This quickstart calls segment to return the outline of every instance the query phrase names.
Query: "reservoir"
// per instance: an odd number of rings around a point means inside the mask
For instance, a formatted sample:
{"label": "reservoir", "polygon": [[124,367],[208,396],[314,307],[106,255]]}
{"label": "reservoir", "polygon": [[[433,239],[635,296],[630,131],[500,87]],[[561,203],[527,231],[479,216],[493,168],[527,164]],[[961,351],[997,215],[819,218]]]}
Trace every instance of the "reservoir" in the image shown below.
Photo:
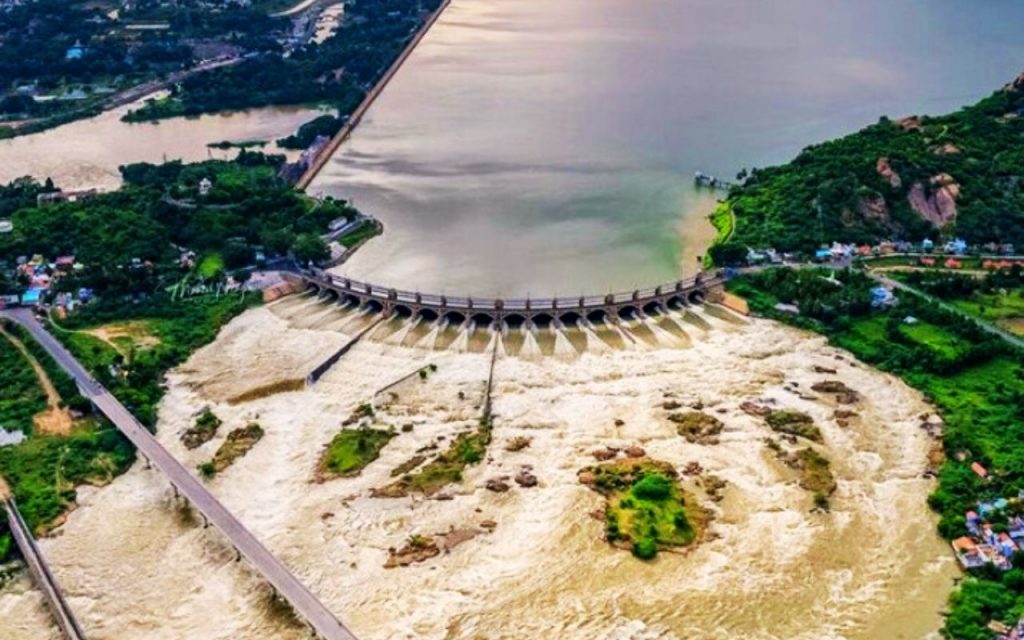
{"label": "reservoir", "polygon": [[342,270],[351,276],[405,289],[477,295],[574,295],[654,285],[693,271],[712,233],[705,219],[719,194],[694,189],[692,180],[696,170],[731,179],[740,168],[786,162],[804,146],[859,129],[880,117],[951,111],[989,94],[1024,70],[1024,47],[1017,28],[1024,23],[1024,4],[1010,0],[969,3],[952,0],[635,0],[514,0],[455,0],[309,190],[347,198],[384,222],[385,234],[366,245]]}

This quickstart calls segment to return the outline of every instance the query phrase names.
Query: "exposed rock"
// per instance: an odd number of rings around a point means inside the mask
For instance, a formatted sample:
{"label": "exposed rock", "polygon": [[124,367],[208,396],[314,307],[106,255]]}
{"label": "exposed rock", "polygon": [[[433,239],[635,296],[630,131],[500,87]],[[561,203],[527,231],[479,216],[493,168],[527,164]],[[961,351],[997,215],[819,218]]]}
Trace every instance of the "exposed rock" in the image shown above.
{"label": "exposed rock", "polygon": [[670,400],[662,403],[662,408],[669,411],[676,410],[682,407],[681,403],[675,400]]}
{"label": "exposed rock", "polygon": [[443,552],[448,553],[457,546],[469,541],[479,535],[482,531],[475,528],[453,528],[445,534],[436,536],[438,540],[438,545]]}
{"label": "exposed rock", "polygon": [[911,116],[898,121],[897,125],[906,131],[920,131],[922,128],[920,118],[915,116]]}
{"label": "exposed rock", "polygon": [[608,461],[618,456],[618,449],[607,447],[608,448],[593,450],[592,455],[597,461]]}
{"label": "exposed rock", "polygon": [[514,478],[516,483],[525,488],[535,487],[538,483],[538,478],[529,471],[530,470],[523,469]]}
{"label": "exposed rock", "polygon": [[489,519],[480,522],[480,527],[490,532],[496,529],[497,525],[496,521]]}
{"label": "exposed rock", "polygon": [[864,219],[886,222],[890,221],[890,215],[887,203],[884,197],[879,194],[874,194],[870,196],[864,196],[858,199],[857,206],[857,213]]}
{"label": "exposed rock", "polygon": [[837,370],[832,368],[822,367],[824,366],[815,365],[813,368],[813,372],[821,374],[836,374]]}
{"label": "exposed rock", "polygon": [[396,477],[404,475],[410,471],[417,467],[425,461],[426,457],[422,455],[414,455],[414,456],[395,467],[390,473],[391,477]]}
{"label": "exposed rock", "polygon": [[578,478],[581,483],[587,485],[593,485],[596,481],[596,477],[594,473],[588,471],[584,471],[579,474]]}
{"label": "exposed rock", "polygon": [[724,496],[722,492],[727,485],[726,481],[715,475],[709,474],[703,478],[703,483],[705,491],[710,499],[716,502],[720,502]]}
{"label": "exposed rock", "polygon": [[519,436],[508,439],[504,447],[506,451],[513,452],[519,451],[530,446],[532,438],[528,437]]}
{"label": "exposed rock", "polygon": [[642,447],[636,446],[629,446],[625,451],[627,457],[634,458],[641,458],[646,456],[646,451]]}
{"label": "exposed rock", "polygon": [[687,463],[682,471],[683,475],[694,476],[699,475],[703,473],[703,469],[701,465],[698,461],[691,461]]}
{"label": "exposed rock", "polygon": [[950,142],[943,143],[945,144],[933,146],[930,150],[936,155],[942,156],[957,155],[962,151],[954,144]]}
{"label": "exposed rock", "polygon": [[689,442],[703,444],[718,444],[717,435],[724,429],[724,424],[716,417],[697,411],[691,412],[677,413],[669,415],[668,419],[677,424],[677,432]]}
{"label": "exposed rock", "polygon": [[486,481],[485,488],[493,492],[502,493],[506,492],[510,489],[510,485],[500,478],[493,478]]}
{"label": "exposed rock", "polygon": [[615,419],[614,424],[617,428],[618,427],[624,426],[625,422],[621,419]]}
{"label": "exposed rock", "polygon": [[960,192],[960,186],[949,174],[938,174],[931,179],[928,188],[919,181],[912,186],[908,199],[911,207],[921,218],[930,222],[935,226],[940,228],[955,221],[958,213],[957,202]]}
{"label": "exposed rock", "polygon": [[820,382],[813,384],[811,388],[816,392],[823,393],[834,394],[836,401],[840,404],[853,404],[859,402],[860,398],[860,394],[856,391],[847,387],[842,381],[833,381]]}
{"label": "exposed rock", "polygon": [[408,566],[414,563],[418,563],[437,556],[442,552],[432,537],[414,535],[409,538],[404,546],[397,550],[393,548],[389,549],[389,556],[383,568],[392,568]]}
{"label": "exposed rock", "polygon": [[764,417],[771,413],[772,409],[764,405],[749,401],[745,401],[740,405],[740,409],[750,415],[757,417]]}
{"label": "exposed rock", "polygon": [[876,163],[876,169],[879,174],[888,181],[891,186],[895,189],[901,188],[902,184],[902,178],[891,166],[887,157],[880,157]]}

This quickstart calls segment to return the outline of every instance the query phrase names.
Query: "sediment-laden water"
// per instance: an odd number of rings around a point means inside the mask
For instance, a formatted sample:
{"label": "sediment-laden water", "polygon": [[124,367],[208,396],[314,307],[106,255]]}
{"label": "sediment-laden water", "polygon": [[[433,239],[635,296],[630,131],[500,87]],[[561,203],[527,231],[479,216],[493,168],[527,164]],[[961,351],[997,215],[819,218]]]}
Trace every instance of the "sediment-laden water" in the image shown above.
{"label": "sediment-laden water", "polygon": [[[580,350],[565,332],[522,333],[519,348],[498,345],[493,334],[458,333],[440,350],[438,326],[426,331],[415,346],[401,346],[420,326],[384,322],[313,387],[232,403],[244,394],[304,375],[353,331],[371,321],[298,296],[244,314],[171,376],[169,392],[160,409],[159,439],[187,465],[209,460],[228,430],[257,420],[268,433],[249,454],[209,483],[214,493],[362,638],[807,638],[921,638],[936,631],[955,568],[925,502],[933,482],[922,478],[931,441],[919,424],[929,407],[899,380],[863,366],[815,337],[765,321],[738,321],[713,308],[694,308],[678,333],[648,326],[650,332],[594,327],[618,336],[607,341],[588,327]],[[91,637],[118,639],[239,638],[273,640],[305,637],[214,531],[203,529],[176,504],[158,473],[138,465],[107,488],[82,490],[80,505],[57,535],[42,544]],[[650,456],[682,466],[693,460],[728,483],[721,503],[697,496],[714,511],[713,538],[686,554],[663,553],[653,562],[642,562],[602,541],[603,524],[590,516],[604,501],[577,481],[578,469],[595,463],[591,451],[608,446],[642,445]],[[494,347],[500,348],[494,371],[495,438],[483,463],[470,467],[445,500],[371,498],[368,492],[391,481],[390,471],[425,446],[441,446],[477,422]],[[839,486],[828,514],[811,513],[811,498],[764,446],[765,424],[738,408],[747,399],[808,412],[820,426]],[[398,435],[359,477],[313,483],[319,453],[354,408],[376,397],[380,424],[414,425]],[[401,546],[410,535],[477,527],[488,519],[497,526],[440,556],[407,568],[383,569],[389,548]],[[698,403],[726,424],[719,445],[690,444],[677,435],[661,406],[669,397],[685,405]],[[809,391],[811,383],[836,378],[863,395],[857,420],[843,428],[833,419],[834,402]],[[207,404],[224,422],[215,440],[187,451],[177,437]],[[529,464],[541,484],[497,494],[484,489],[485,480],[518,472]],[[0,612],[37,608],[18,586],[0,592]],[[21,617],[1,616],[0,637],[38,638]],[[424,381],[417,375],[382,395],[377,391],[429,364],[437,367]],[[529,447],[512,453],[502,445],[514,435],[533,438]],[[836,369],[835,375],[815,373],[815,366]]]}

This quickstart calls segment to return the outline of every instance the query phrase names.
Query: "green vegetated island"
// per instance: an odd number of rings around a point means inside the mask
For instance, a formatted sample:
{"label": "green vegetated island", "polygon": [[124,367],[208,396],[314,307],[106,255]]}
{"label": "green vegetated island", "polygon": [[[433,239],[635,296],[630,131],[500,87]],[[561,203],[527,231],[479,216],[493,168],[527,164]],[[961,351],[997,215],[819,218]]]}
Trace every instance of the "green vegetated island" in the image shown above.
{"label": "green vegetated island", "polygon": [[[118,191],[73,201],[50,201],[44,196],[56,192],[53,186],[25,178],[0,188],[0,217],[11,221],[14,229],[0,235],[0,295],[32,294],[53,305],[50,330],[146,427],[155,428],[157,406],[164,392],[164,374],[200,347],[212,341],[225,323],[263,299],[243,286],[263,260],[320,260],[329,254],[324,238],[332,221],[354,218],[356,211],[343,201],[310,198],[277,176],[283,158],[242,151],[235,162],[143,164],[122,167],[125,184]],[[0,335],[0,433],[0,474],[7,480],[28,524],[39,533],[54,527],[75,501],[75,487],[84,483],[103,484],[128,468],[135,457],[130,443],[80,396],[75,385],[31,338],[14,325],[6,322]],[[201,472],[209,476],[229,465],[262,438],[262,428],[254,423],[233,431]],[[184,438],[188,446],[197,447],[213,438],[221,422],[211,412],[202,412]],[[4,524],[0,524],[0,564],[11,551],[10,539]]]}
{"label": "green vegetated island", "polygon": [[[953,544],[968,574],[951,597],[943,634],[957,640],[992,640],[991,622],[1013,626],[1024,613],[1024,555],[1006,534],[1019,528],[1016,518],[1024,513],[1024,356],[1011,339],[976,323],[985,320],[1011,333],[1018,330],[1023,282],[1021,265],[995,258],[965,258],[946,265],[962,271],[952,272],[933,260],[881,259],[867,269],[774,268],[744,273],[731,281],[728,289],[746,299],[753,313],[820,333],[833,343],[879,369],[894,373],[922,393],[942,417],[941,444],[929,457],[939,482],[928,503],[940,516],[938,532]],[[805,256],[833,242],[875,244],[886,240],[961,237],[972,245],[996,249],[1024,243],[1024,76],[978,103],[948,116],[885,120],[851,136],[807,148],[788,165],[753,171],[727,195],[713,218],[720,231],[718,244],[709,252],[719,265],[742,264],[749,249],[772,248]],[[879,296],[878,272],[912,287]],[[774,416],[773,427],[792,433],[805,429],[795,416]],[[802,466],[813,471],[825,466],[812,455],[800,453]]]}

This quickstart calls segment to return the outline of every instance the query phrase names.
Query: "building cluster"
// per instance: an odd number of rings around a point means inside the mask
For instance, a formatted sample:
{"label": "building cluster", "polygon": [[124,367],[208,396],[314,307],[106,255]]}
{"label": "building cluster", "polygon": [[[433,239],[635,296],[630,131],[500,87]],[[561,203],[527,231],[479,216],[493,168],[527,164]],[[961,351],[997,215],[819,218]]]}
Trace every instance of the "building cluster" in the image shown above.
{"label": "building cluster", "polygon": [[[1004,516],[1011,502],[1003,497],[991,502],[980,502],[975,510],[970,510],[965,514],[965,518],[968,534],[952,541],[952,546],[958,562],[965,570],[991,565],[1003,571],[1012,569],[1012,559],[1024,543],[1024,518],[1018,515]],[[977,462],[971,468],[980,475],[988,473]],[[1024,491],[1012,501],[1018,504],[1024,496]],[[998,523],[990,522],[999,519]]]}
{"label": "building cluster", "polygon": [[[59,256],[52,262],[48,262],[40,255],[35,255],[30,258],[23,256],[18,258],[14,267],[9,274],[11,281],[26,285],[23,292],[0,291],[0,308],[7,306],[34,306],[42,304],[56,283],[66,276],[82,270],[85,266],[75,260],[75,256]],[[88,302],[93,296],[93,291],[81,287],[75,294],[63,292],[54,295],[54,303],[69,310],[78,304]]]}
{"label": "building cluster", "polygon": [[1024,640],[1024,618],[1020,618],[1015,625],[1011,627],[998,621],[993,621],[988,625],[989,629],[995,634],[993,640]]}

